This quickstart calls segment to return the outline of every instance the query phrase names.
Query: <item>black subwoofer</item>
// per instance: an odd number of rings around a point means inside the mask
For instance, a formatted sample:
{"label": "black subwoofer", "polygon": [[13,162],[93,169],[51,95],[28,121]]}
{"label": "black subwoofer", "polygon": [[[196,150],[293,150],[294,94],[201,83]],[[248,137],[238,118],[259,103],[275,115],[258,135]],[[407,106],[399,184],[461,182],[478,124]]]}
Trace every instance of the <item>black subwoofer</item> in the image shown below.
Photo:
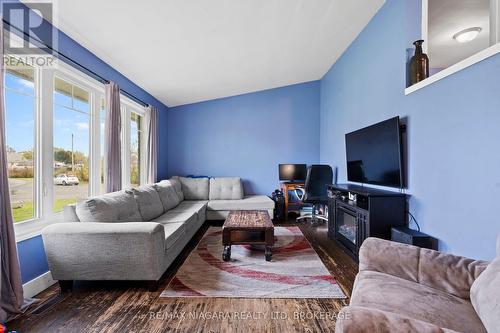
{"label": "black subwoofer", "polygon": [[274,213],[272,219],[273,217],[273,221],[284,221],[285,219],[285,198],[281,191],[278,190],[274,192],[273,191],[272,198],[275,203]]}
{"label": "black subwoofer", "polygon": [[437,246],[435,239],[428,235],[424,233],[405,227],[393,227],[391,230],[391,240],[393,241],[411,245],[419,246],[419,247],[437,250]]}

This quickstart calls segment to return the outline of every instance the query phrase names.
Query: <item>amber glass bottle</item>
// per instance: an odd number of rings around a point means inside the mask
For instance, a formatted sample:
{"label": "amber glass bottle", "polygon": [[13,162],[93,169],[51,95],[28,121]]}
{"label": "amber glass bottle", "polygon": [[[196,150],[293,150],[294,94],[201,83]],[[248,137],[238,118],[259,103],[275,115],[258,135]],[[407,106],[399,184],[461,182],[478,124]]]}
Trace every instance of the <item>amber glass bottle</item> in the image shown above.
{"label": "amber glass bottle", "polygon": [[428,77],[429,77],[429,59],[427,55],[422,51],[422,45],[425,40],[418,40],[413,43],[415,46],[415,52],[414,56],[410,59],[410,82],[412,85]]}

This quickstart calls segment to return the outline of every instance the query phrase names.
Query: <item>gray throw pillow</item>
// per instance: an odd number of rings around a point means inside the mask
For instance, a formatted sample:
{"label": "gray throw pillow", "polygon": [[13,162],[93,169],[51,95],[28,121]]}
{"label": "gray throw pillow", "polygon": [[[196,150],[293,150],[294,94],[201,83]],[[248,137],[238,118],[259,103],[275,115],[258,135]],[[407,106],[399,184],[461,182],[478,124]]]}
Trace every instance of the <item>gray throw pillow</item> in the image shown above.
{"label": "gray throw pillow", "polygon": [[243,199],[243,189],[241,179],[237,177],[223,177],[219,178],[210,178],[209,200],[236,200]]}
{"label": "gray throw pillow", "polygon": [[170,180],[164,180],[160,182],[153,185],[154,186],[159,196],[162,203],[164,212],[165,212],[177,206],[180,202],[179,195],[178,195],[174,186]]}
{"label": "gray throw pillow", "polygon": [[153,185],[145,185],[127,190],[127,192],[132,193],[138,205],[139,211],[144,221],[149,221],[163,214],[164,209],[158,193]]}
{"label": "gray throw pillow", "polygon": [[81,222],[134,222],[143,221],[139,211],[137,203],[132,194],[122,191],[118,191],[97,196],[78,203],[76,207],[76,214]]}
{"label": "gray throw pillow", "polygon": [[183,195],[185,200],[209,200],[209,178],[192,178],[178,177],[179,181],[181,182]]}
{"label": "gray throw pillow", "polygon": [[472,285],[470,293],[470,298],[473,306],[483,324],[488,332],[499,332],[500,324],[500,243],[500,234],[497,241],[497,256],[479,276]]}

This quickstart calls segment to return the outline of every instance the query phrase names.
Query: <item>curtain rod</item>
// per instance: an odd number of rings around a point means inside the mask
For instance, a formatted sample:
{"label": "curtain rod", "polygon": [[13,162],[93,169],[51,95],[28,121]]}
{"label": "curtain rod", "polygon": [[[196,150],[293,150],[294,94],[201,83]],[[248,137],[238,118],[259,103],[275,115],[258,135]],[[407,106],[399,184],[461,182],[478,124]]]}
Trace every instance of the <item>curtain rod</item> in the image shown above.
{"label": "curtain rod", "polygon": [[[57,58],[61,58],[62,60],[79,69],[98,81],[104,84],[109,84],[111,81],[105,78],[83,65],[56,50],[50,46],[39,40],[31,36],[27,33],[6,21],[3,18],[2,20],[6,26],[7,25],[22,34],[29,43],[32,40],[42,44],[49,49],[55,54]],[[120,88],[121,93],[127,97],[140,104],[145,107],[149,105],[149,104],[136,97],[125,90]],[[54,27],[51,25],[52,29]]]}

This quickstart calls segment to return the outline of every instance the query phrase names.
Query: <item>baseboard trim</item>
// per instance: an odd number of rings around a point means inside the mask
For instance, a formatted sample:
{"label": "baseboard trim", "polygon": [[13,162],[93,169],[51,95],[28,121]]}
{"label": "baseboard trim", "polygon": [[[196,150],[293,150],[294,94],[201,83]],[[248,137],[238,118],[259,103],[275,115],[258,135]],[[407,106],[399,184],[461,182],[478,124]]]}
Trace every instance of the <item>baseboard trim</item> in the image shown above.
{"label": "baseboard trim", "polygon": [[53,280],[52,276],[50,271],[45,273],[32,280],[27,282],[28,283],[23,284],[24,297],[28,298],[33,297],[51,286],[58,281]]}

